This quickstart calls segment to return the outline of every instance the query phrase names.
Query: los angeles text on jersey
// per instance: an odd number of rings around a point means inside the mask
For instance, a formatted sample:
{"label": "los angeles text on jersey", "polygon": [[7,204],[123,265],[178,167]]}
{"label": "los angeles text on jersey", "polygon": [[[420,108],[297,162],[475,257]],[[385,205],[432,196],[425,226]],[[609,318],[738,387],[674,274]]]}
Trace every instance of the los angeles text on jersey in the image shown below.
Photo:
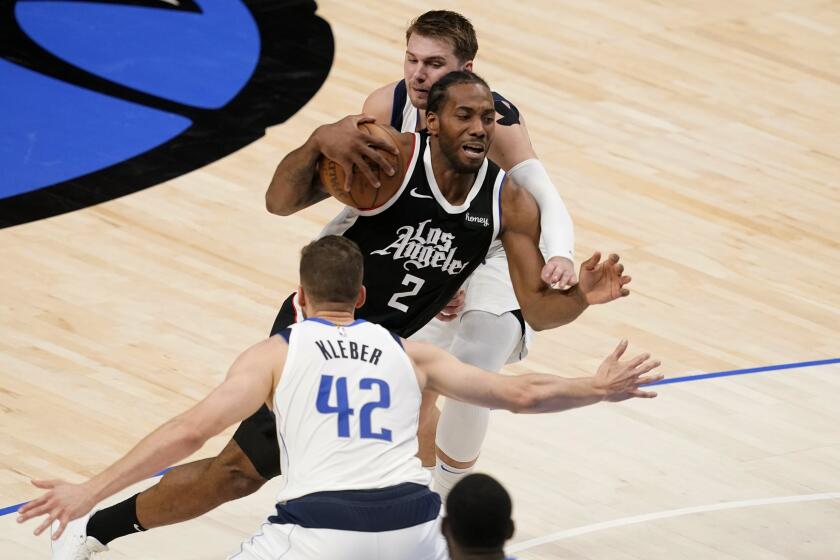
{"label": "los angeles text on jersey", "polygon": [[396,261],[406,259],[402,267],[406,270],[416,270],[429,267],[438,268],[451,275],[456,275],[468,264],[454,258],[458,248],[455,244],[455,236],[436,227],[429,227],[430,219],[419,223],[416,228],[409,225],[403,226],[397,229],[397,239],[385,248],[371,252],[372,255],[390,255]]}
{"label": "los angeles text on jersey", "polygon": [[322,340],[316,340],[315,344],[322,354],[325,360],[338,359],[350,359],[359,360],[370,363],[377,366],[383,351],[379,348],[371,347],[366,344],[359,344],[353,341],[338,339],[324,339]]}

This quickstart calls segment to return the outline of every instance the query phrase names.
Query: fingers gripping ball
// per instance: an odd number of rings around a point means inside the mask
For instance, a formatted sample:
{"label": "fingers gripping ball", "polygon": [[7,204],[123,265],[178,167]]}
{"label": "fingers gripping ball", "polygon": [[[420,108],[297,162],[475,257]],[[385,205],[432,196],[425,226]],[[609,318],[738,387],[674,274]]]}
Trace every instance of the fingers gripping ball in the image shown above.
{"label": "fingers gripping ball", "polygon": [[345,172],[341,165],[334,161],[322,156],[319,162],[319,172],[321,181],[329,194],[346,205],[360,209],[370,209],[378,207],[390,199],[400,187],[410,154],[403,153],[397,132],[389,127],[381,126],[374,123],[364,123],[358,126],[363,131],[387,142],[400,150],[399,156],[395,156],[383,150],[379,150],[397,172],[391,177],[374,162],[366,158],[367,162],[377,175],[381,185],[378,189],[369,183],[367,177],[354,166],[352,182],[349,191],[345,189]]}

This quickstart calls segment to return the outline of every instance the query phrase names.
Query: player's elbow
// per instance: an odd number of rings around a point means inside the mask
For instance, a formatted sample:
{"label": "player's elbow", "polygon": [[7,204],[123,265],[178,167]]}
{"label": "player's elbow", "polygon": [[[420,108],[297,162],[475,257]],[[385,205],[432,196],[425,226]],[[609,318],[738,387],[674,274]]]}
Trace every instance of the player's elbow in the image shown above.
{"label": "player's elbow", "polygon": [[542,305],[522,305],[522,313],[525,321],[533,330],[537,332],[550,329],[555,326],[549,315],[545,314]]}
{"label": "player's elbow", "polygon": [[265,199],[266,210],[272,214],[282,216],[288,216],[292,214],[293,210],[290,205],[281,200],[270,190],[266,192]]}
{"label": "player's elbow", "polygon": [[568,307],[560,308],[548,304],[555,302],[541,299],[535,303],[522,307],[523,318],[533,330],[537,332],[557,328],[563,326],[572,322],[582,312],[575,309],[571,311]]}
{"label": "player's elbow", "polygon": [[529,383],[523,382],[518,382],[512,389],[509,398],[509,411],[516,413],[526,413],[536,409],[539,404],[540,400],[539,394],[535,386]]}
{"label": "player's elbow", "polygon": [[173,427],[176,431],[178,445],[183,449],[187,450],[189,454],[200,449],[203,445],[213,434],[209,434],[205,428],[187,419],[182,418],[173,420]]}

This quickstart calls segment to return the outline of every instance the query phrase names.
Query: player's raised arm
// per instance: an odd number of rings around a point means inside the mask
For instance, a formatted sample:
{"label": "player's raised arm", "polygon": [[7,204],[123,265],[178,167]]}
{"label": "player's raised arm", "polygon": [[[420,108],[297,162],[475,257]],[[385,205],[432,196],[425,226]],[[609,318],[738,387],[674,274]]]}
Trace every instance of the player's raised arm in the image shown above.
{"label": "player's raised arm", "polygon": [[383,150],[397,155],[399,150],[387,142],[359,129],[357,125],[375,121],[372,117],[352,114],[334,123],[320,126],[310,136],[304,144],[284,157],[276,169],[266,194],[266,208],[273,214],[290,215],[328,197],[324,191],[317,173],[317,162],[322,154],[338,163],[345,171],[345,190],[352,184],[354,168],[360,170],[374,186],[379,186],[379,181],[368,160],[377,165],[389,175],[393,175],[396,171],[379,150]]}
{"label": "player's raised arm", "polygon": [[485,407],[523,413],[557,412],[594,404],[604,400],[615,402],[631,398],[653,398],[657,393],[640,389],[641,385],[661,380],[663,375],[648,373],[660,365],[660,361],[650,360],[649,354],[642,354],[628,360],[620,360],[627,347],[627,341],[622,341],[610,355],[600,365],[595,375],[589,377],[569,378],[545,374],[529,374],[517,376],[505,376],[491,373],[463,363],[444,351],[428,344],[406,340],[405,347],[418,372],[419,379],[425,383],[425,388],[458,400]]}
{"label": "player's raised arm", "polygon": [[505,170],[509,178],[527,190],[535,198],[540,210],[540,222],[542,238],[549,258],[541,273],[543,281],[550,285],[557,283],[559,287],[571,286],[577,283],[574,265],[574,229],[572,219],[559,193],[533,148],[524,118],[514,104],[495,92],[494,103],[497,114],[495,137],[489,153],[489,158]]}
{"label": "player's raised arm", "polygon": [[526,321],[537,331],[561,326],[575,320],[590,304],[605,303],[630,294],[625,286],[631,279],[623,274],[623,265],[618,264],[618,255],[611,255],[606,261],[600,262],[600,254],[596,253],[581,265],[579,284],[565,291],[552,289],[541,280],[540,275],[544,260],[538,246],[540,233],[539,222],[539,210],[532,196],[512,181],[507,180],[502,195],[502,230],[500,237],[507,254],[510,273],[515,293]]}
{"label": "player's raised arm", "polygon": [[324,190],[317,172],[317,162],[321,155],[316,136],[319,129],[316,129],[303,145],[288,153],[278,165],[265,195],[266,208],[270,213],[285,216],[293,214],[330,196]]}
{"label": "player's raised arm", "polygon": [[35,486],[47,490],[45,494],[22,507],[17,522],[22,522],[45,514],[48,518],[34,531],[37,536],[58,519],[60,525],[53,533],[53,540],[58,539],[67,523],[87,513],[97,503],[132,484],[140,481],[194,453],[210,438],[234,423],[250,416],[269,399],[285,358],[287,346],[279,337],[273,337],[251,347],[240,355],[231,367],[225,380],[204,399],[189,410],[169,420],[143,439],[123,457],[99,474],[81,484],[71,484],[60,480],[32,481]]}

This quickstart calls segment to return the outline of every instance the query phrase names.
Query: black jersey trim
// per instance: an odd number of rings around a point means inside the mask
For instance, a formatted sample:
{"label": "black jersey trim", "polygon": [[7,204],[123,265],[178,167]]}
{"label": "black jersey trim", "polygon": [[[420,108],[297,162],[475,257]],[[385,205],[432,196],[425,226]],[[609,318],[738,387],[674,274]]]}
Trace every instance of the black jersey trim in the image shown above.
{"label": "black jersey trim", "polygon": [[396,85],[394,89],[392,111],[390,125],[399,131],[401,129],[403,121],[403,113],[407,98],[407,88],[404,80],[400,80]]}
{"label": "black jersey trim", "polygon": [[519,111],[515,105],[500,94],[496,92],[492,92],[492,96],[494,101],[494,107],[497,113],[501,115],[501,117],[495,121],[502,126],[511,126],[517,124],[521,124]]}

